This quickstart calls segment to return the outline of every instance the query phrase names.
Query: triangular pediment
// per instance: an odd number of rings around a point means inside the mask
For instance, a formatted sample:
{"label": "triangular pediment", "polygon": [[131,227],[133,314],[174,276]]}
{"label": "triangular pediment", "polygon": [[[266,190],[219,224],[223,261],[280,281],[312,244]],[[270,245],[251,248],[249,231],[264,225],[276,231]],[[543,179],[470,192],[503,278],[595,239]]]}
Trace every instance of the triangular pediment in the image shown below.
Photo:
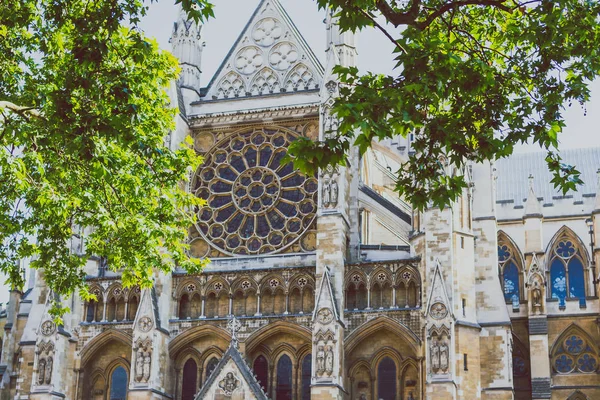
{"label": "triangular pediment", "polygon": [[[331,315],[331,320],[340,321],[339,314],[333,292],[332,286],[331,279],[328,269],[325,269],[320,284],[317,294],[317,296],[313,313],[313,323],[317,318],[318,314],[330,310]],[[330,319],[328,316],[327,319]]]}
{"label": "triangular pediment", "polygon": [[449,318],[453,318],[452,306],[447,292],[444,278],[441,269],[441,263],[436,258],[435,267],[431,283],[430,290],[428,297],[426,311],[426,316],[438,320]]}
{"label": "triangular pediment", "polygon": [[262,0],[206,89],[206,93],[203,97],[203,101],[232,99],[317,90],[321,87],[323,72],[323,68],[281,5],[278,0]]}
{"label": "triangular pediment", "polygon": [[209,400],[225,398],[233,400],[268,400],[268,398],[262,389],[251,369],[243,359],[236,346],[230,345],[228,349],[212,373],[196,396],[196,400]]}

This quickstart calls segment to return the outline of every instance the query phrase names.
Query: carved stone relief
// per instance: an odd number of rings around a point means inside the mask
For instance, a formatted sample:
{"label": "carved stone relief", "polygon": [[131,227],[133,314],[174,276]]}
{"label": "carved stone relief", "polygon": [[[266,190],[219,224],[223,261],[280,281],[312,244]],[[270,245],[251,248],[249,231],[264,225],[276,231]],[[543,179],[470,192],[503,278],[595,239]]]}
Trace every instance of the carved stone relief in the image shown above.
{"label": "carved stone relief", "polygon": [[339,174],[338,168],[329,166],[321,173],[322,179],[322,206],[325,208],[332,208],[336,207],[338,203],[339,191],[339,187],[337,181]]}
{"label": "carved stone relief", "polygon": [[[325,331],[319,331],[315,337],[317,341],[317,348],[316,359],[317,363],[316,374],[317,377],[329,377],[333,376],[335,355],[334,351],[335,347],[334,333],[329,329]],[[319,311],[327,310],[330,311],[329,309],[325,308]]]}
{"label": "carved stone relief", "polygon": [[274,18],[269,17],[261,20],[257,22],[253,29],[252,38],[259,46],[266,47],[270,46],[277,40],[281,37],[283,33],[283,29],[280,21]]}
{"label": "carved stone relief", "polygon": [[225,378],[220,381],[219,384],[219,388],[221,388],[224,392],[226,396],[231,396],[234,391],[240,386],[240,381],[236,378],[232,372],[228,372],[225,377]]}
{"label": "carved stone relief", "polygon": [[263,53],[261,49],[255,46],[248,46],[239,50],[236,56],[235,61],[235,68],[241,73],[247,75],[251,74],[257,71],[262,66],[264,62],[264,58]]}
{"label": "carved stone relief", "polygon": [[38,360],[37,383],[39,385],[49,385],[51,382],[53,368],[53,364],[54,346],[51,342],[41,342],[38,347]]}
{"label": "carved stone relief", "polygon": [[41,324],[41,331],[43,335],[48,336],[52,335],[56,330],[56,325],[53,321],[49,320],[46,321]]}
{"label": "carved stone relief", "polygon": [[444,375],[449,373],[450,363],[450,354],[449,349],[450,337],[447,330],[444,326],[440,331],[435,330],[430,335],[429,342],[430,372],[435,375]]}
{"label": "carved stone relief", "polygon": [[136,354],[135,367],[135,373],[134,378],[135,382],[142,383],[147,383],[150,377],[151,369],[152,342],[149,338],[145,340],[141,339],[136,342],[135,349]]}
{"label": "carved stone relief", "polygon": [[443,318],[447,316],[448,312],[447,308],[444,304],[440,302],[435,302],[437,303],[432,304],[430,308],[430,313],[431,317],[438,320]]}
{"label": "carved stone relief", "polygon": [[299,54],[298,50],[294,44],[290,42],[281,42],[273,47],[270,52],[269,57],[269,61],[271,66],[275,69],[281,71],[285,71],[293,65],[299,60]]}
{"label": "carved stone relief", "polygon": [[153,322],[151,318],[144,316],[139,319],[138,324],[138,328],[143,332],[147,332],[151,330],[153,326]]}

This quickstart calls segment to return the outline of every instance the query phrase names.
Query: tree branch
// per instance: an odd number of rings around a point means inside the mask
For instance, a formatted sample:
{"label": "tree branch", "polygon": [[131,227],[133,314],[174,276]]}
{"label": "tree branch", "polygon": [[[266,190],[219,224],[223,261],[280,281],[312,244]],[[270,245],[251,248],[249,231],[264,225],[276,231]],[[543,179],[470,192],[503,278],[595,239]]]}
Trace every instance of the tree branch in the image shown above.
{"label": "tree branch", "polygon": [[475,5],[490,6],[498,8],[509,13],[512,13],[513,9],[505,5],[506,0],[462,0],[451,3],[447,3],[435,11],[430,14],[424,21],[416,24],[420,29],[424,29],[428,27],[434,20],[442,15],[447,12],[456,8],[468,5]]}
{"label": "tree branch", "polygon": [[40,112],[34,107],[27,107],[19,106],[11,102],[7,101],[0,101],[0,109],[7,109],[16,113],[22,116],[27,117],[27,115],[32,116],[38,118],[42,118]]}
{"label": "tree branch", "polygon": [[406,52],[406,50],[393,38],[389,32],[383,28],[380,24],[376,22],[375,18],[367,12],[361,9],[360,8],[360,12],[365,16],[371,20],[375,27],[381,31],[388,39],[394,43],[394,45]]}
{"label": "tree branch", "polygon": [[412,0],[411,6],[407,12],[401,13],[395,10],[384,0],[377,0],[376,5],[377,9],[386,17],[386,19],[396,27],[403,24],[408,25],[413,25],[416,23],[416,19],[418,15],[419,8],[421,4],[421,0]]}

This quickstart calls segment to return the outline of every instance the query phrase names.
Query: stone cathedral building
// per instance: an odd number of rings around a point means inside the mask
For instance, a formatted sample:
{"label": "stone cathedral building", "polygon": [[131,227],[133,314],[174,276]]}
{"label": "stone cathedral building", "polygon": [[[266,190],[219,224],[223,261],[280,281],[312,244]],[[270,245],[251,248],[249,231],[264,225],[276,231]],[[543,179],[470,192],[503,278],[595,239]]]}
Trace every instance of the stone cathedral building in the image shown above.
{"label": "stone cathedral building", "polygon": [[[198,223],[189,231],[192,255],[211,258],[212,262],[201,275],[190,275],[181,269],[167,275],[156,273],[154,289],[122,288],[118,273],[108,270],[102,257],[88,260],[88,283],[98,300],[85,303],[75,296],[61,299],[72,311],[58,327],[49,318],[47,307],[51,295],[40,271],[30,271],[26,291],[11,291],[9,304],[0,311],[0,399],[139,400],[159,399],[390,400],[452,399],[600,399],[600,310],[596,264],[599,260],[600,196],[594,170],[600,166],[600,148],[563,152],[566,161],[576,161],[586,183],[578,192],[562,196],[552,190],[542,155],[533,153],[466,168],[470,185],[453,207],[416,212],[394,194],[394,172],[411,152],[411,138],[378,143],[362,157],[353,151],[348,167],[323,170],[316,176],[305,176],[281,161],[289,144],[301,136],[318,139],[336,130],[337,121],[329,112],[339,86],[331,72],[333,65],[355,65],[357,54],[353,33],[340,33],[331,15],[325,19],[326,51],[320,62],[277,0],[262,0],[207,87],[200,86],[202,45],[202,28],[180,16],[170,40],[184,72],[172,89],[173,104],[179,107],[176,130],[168,140],[173,149],[189,134],[197,151],[205,156],[205,164],[195,171],[189,189],[208,200],[209,206],[198,211]],[[73,251],[82,251],[82,242],[73,239]]]}

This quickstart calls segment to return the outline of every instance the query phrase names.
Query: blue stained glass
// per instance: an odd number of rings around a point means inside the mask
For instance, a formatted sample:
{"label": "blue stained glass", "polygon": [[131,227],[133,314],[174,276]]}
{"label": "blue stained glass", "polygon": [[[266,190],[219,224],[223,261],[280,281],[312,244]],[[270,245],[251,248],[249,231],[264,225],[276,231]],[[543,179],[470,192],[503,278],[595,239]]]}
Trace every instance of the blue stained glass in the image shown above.
{"label": "blue stained glass", "polygon": [[593,372],[596,370],[597,366],[597,360],[592,355],[588,354],[583,354],[585,355],[580,356],[577,361],[578,369],[582,372]]}
{"label": "blue stained glass", "polygon": [[558,255],[564,258],[568,258],[575,254],[575,248],[572,242],[570,241],[560,241],[558,245],[556,251]]}
{"label": "blue stained glass", "polygon": [[559,259],[555,259],[552,263],[551,268],[551,288],[552,298],[555,298],[564,301],[566,294],[566,280],[565,269],[563,263]]}
{"label": "blue stained glass", "polygon": [[127,383],[128,379],[126,370],[120,366],[113,371],[111,378],[110,400],[126,400],[127,394]]}
{"label": "blue stained glass", "polygon": [[503,275],[504,285],[504,292],[505,300],[509,302],[513,302],[519,303],[520,296],[519,287],[519,274],[518,270],[516,266],[512,261],[504,267]]}
{"label": "blue stained glass", "polygon": [[569,268],[569,293],[570,297],[577,298],[585,298],[585,287],[584,271],[583,266],[581,262],[578,258],[574,258],[570,260],[568,268]]}
{"label": "blue stained glass", "polygon": [[555,359],[554,365],[556,370],[561,373],[566,373],[570,372],[573,368],[574,364],[573,360],[570,356],[562,355]]}
{"label": "blue stained glass", "polygon": [[508,246],[504,245],[502,246],[498,246],[498,258],[500,262],[503,262],[509,259],[510,257],[510,252]]}
{"label": "blue stained glass", "polygon": [[565,343],[567,347],[567,352],[571,353],[572,354],[577,354],[583,351],[583,346],[584,344],[583,339],[575,335],[571,335],[565,342]]}

